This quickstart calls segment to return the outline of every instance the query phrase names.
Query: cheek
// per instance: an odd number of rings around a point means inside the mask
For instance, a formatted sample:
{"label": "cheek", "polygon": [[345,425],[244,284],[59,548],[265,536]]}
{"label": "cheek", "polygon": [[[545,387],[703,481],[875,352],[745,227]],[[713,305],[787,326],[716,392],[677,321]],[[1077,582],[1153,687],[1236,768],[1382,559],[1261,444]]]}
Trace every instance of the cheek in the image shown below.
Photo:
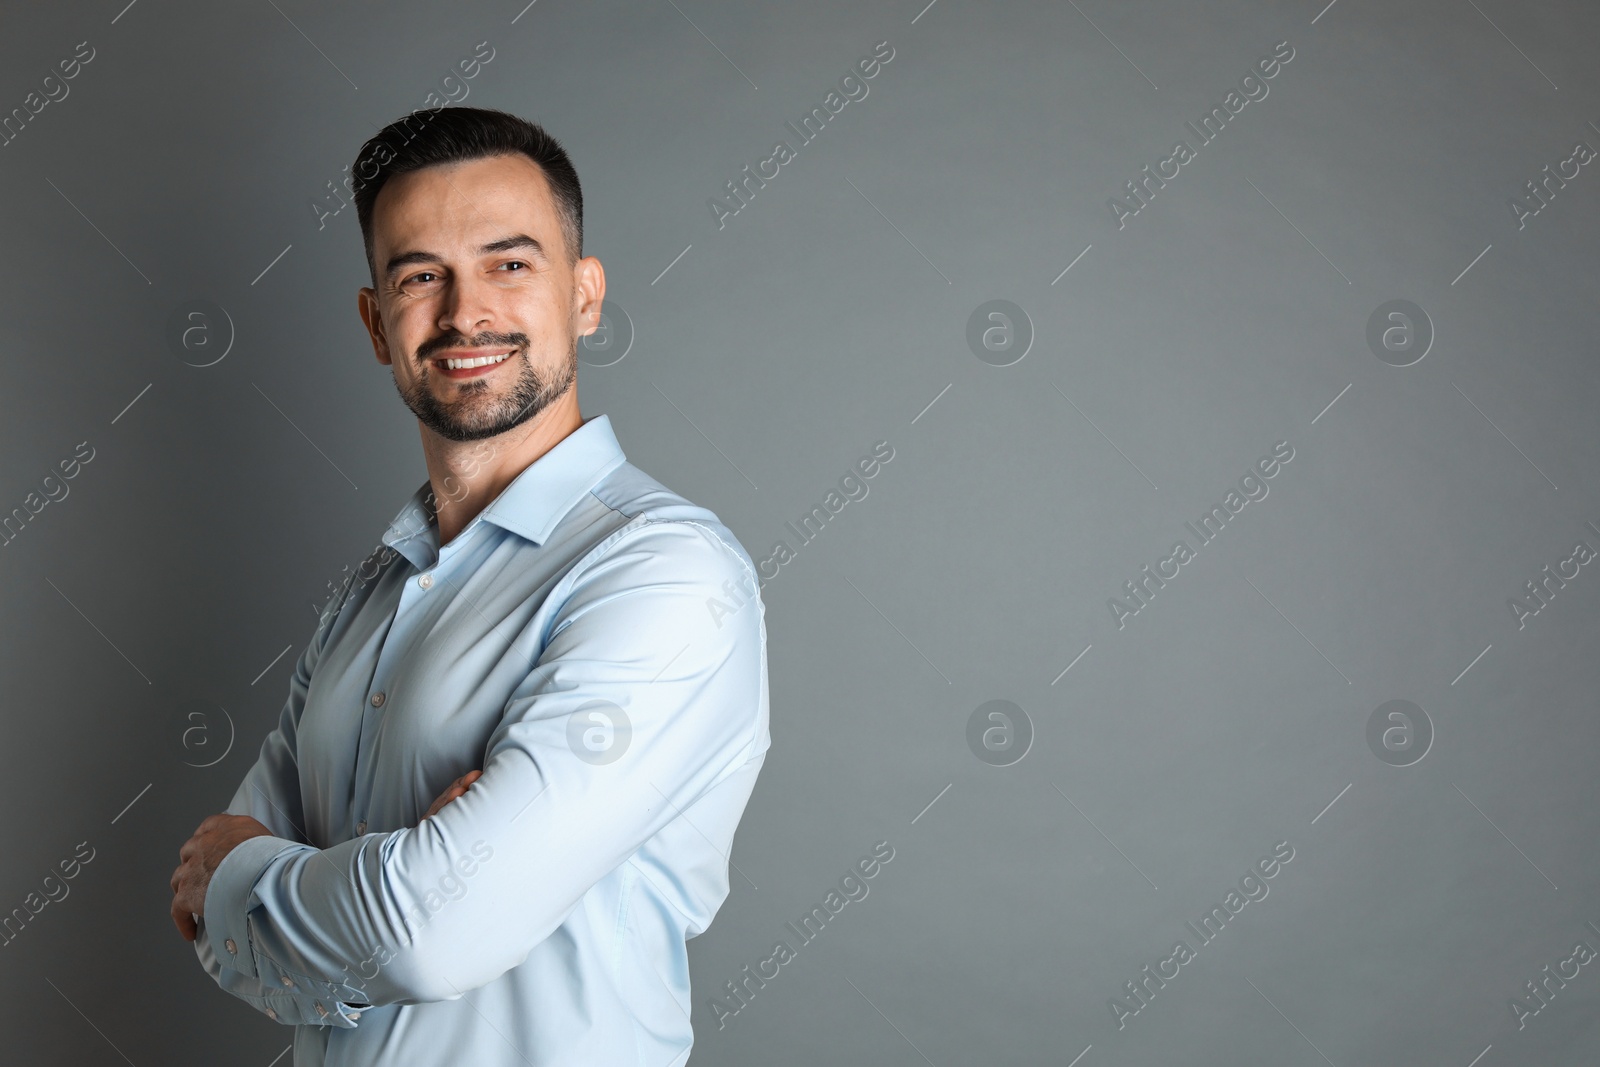
{"label": "cheek", "polygon": [[502,332],[523,333],[528,339],[528,358],[536,367],[557,366],[565,363],[571,356],[574,345],[581,345],[584,337],[593,334],[588,322],[574,310],[554,307],[529,308],[513,320],[506,322],[502,327]]}
{"label": "cheek", "polygon": [[386,321],[386,334],[392,359],[405,364],[405,373],[414,378],[420,373],[418,354],[420,348],[428,341],[439,336],[441,332],[438,322],[437,307],[430,302],[416,301],[395,310]]}

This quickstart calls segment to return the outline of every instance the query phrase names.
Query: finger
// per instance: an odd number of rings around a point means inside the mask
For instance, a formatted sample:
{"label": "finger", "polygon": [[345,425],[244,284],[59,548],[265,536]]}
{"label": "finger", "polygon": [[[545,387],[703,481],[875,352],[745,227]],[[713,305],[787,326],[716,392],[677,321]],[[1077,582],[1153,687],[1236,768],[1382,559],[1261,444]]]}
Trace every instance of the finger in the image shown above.
{"label": "finger", "polygon": [[424,818],[431,817],[436,814],[451,802],[462,794],[464,788],[454,784],[449,787],[433,802]]}
{"label": "finger", "polygon": [[193,942],[197,936],[197,925],[192,915],[186,908],[175,901],[172,907],[172,915],[176,926],[181,936],[187,941]]}

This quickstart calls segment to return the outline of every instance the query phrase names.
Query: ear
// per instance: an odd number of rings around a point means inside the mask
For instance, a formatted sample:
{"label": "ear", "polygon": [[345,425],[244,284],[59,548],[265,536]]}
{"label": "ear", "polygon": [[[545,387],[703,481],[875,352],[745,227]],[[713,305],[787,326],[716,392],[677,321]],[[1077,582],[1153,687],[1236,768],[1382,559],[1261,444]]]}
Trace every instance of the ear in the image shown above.
{"label": "ear", "polygon": [[593,334],[599,327],[606,285],[604,271],[600,261],[594,257],[585,257],[574,264],[575,284],[574,298],[576,307],[577,330],[576,335],[581,337]]}
{"label": "ear", "polygon": [[358,291],[358,312],[369,334],[377,361],[385,365],[391,365],[392,359],[382,322],[375,289],[364,287]]}

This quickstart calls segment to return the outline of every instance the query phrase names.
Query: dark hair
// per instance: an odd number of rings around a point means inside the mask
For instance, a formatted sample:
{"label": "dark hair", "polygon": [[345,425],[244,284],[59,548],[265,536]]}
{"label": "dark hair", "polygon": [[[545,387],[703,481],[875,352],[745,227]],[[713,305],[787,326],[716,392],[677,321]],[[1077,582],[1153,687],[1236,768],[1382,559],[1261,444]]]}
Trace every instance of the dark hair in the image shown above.
{"label": "dark hair", "polygon": [[384,184],[394,176],[430,166],[521,153],[538,165],[549,185],[558,214],[569,267],[582,255],[582,193],[577,173],[563,147],[539,125],[503,111],[471,107],[444,107],[436,109],[420,109],[394,122],[363,144],[351,169],[352,187],[368,265],[376,285],[371,226],[375,201]]}

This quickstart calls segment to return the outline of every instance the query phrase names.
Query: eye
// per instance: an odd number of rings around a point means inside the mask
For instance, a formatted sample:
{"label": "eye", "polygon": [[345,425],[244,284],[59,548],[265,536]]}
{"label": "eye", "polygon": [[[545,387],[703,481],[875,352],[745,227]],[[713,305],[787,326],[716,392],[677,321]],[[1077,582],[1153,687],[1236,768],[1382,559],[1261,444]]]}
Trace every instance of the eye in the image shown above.
{"label": "eye", "polygon": [[521,267],[525,268],[529,265],[524,262],[520,261],[511,261],[501,265],[502,268],[507,267]]}
{"label": "eye", "polygon": [[437,277],[436,272],[427,271],[423,271],[406,279],[406,284],[422,280],[425,277]]}

